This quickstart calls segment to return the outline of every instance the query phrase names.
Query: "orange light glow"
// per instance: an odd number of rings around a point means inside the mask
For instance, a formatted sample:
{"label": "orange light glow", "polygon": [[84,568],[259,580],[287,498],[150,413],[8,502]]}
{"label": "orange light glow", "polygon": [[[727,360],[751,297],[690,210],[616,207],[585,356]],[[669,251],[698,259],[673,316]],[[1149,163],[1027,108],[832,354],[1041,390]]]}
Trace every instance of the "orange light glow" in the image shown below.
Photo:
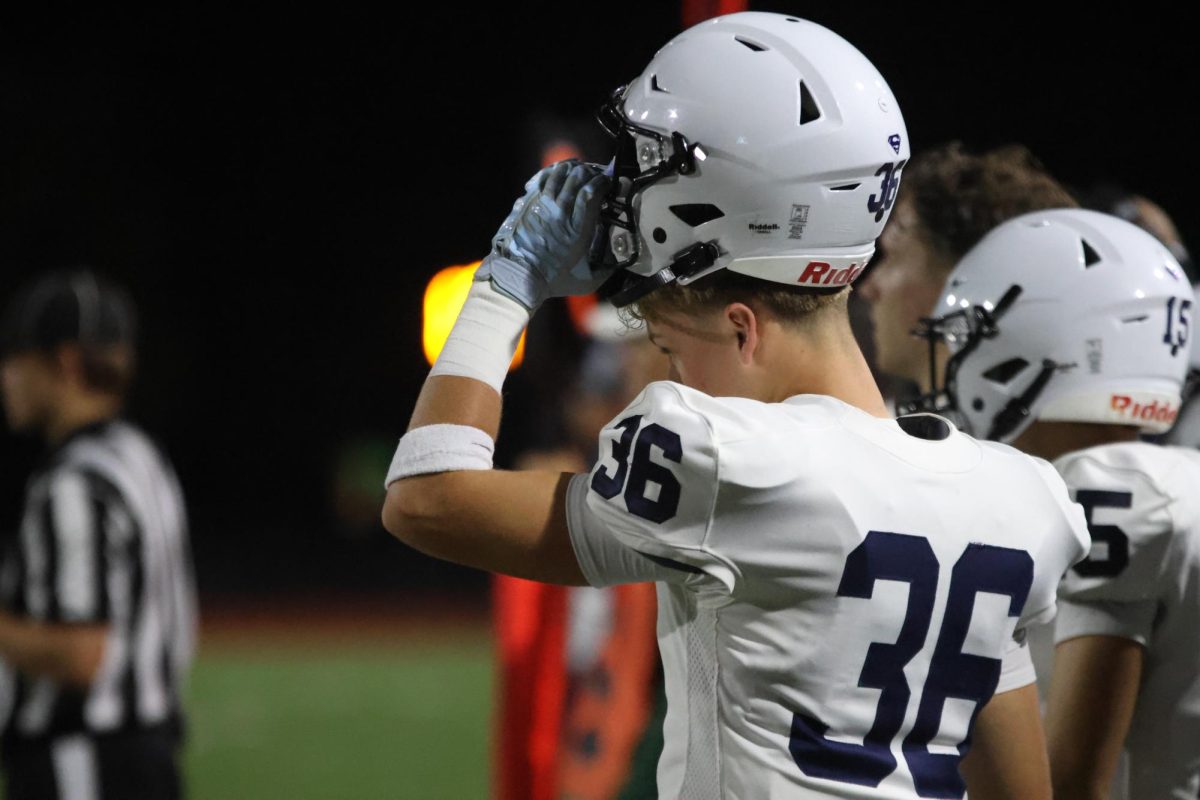
{"label": "orange light glow", "polygon": [[557,139],[543,147],[541,160],[543,167],[562,161],[570,159],[577,159],[582,160],[582,152],[574,142],[566,139]]}
{"label": "orange light glow", "polygon": [[588,319],[589,315],[598,302],[595,294],[571,296],[566,298],[570,317],[577,333],[589,338],[592,334],[588,326]]}
{"label": "orange light glow", "polygon": [[[445,343],[465,302],[475,273],[481,262],[465,265],[448,267],[439,271],[428,283],[424,294],[423,307],[422,341],[425,356],[429,364],[433,364]],[[525,345],[525,334],[523,333],[509,370],[517,368],[523,360]]]}

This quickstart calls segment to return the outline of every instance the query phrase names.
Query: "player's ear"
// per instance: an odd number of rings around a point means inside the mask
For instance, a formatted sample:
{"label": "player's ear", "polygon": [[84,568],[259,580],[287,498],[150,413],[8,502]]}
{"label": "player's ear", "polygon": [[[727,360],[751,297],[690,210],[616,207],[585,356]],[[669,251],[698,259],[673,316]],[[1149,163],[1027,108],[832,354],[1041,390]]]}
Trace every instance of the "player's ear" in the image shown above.
{"label": "player's ear", "polygon": [[760,343],[759,332],[759,320],[753,309],[742,303],[733,303],[726,307],[724,314],[726,322],[732,326],[737,339],[739,360],[745,365],[749,366],[753,361]]}

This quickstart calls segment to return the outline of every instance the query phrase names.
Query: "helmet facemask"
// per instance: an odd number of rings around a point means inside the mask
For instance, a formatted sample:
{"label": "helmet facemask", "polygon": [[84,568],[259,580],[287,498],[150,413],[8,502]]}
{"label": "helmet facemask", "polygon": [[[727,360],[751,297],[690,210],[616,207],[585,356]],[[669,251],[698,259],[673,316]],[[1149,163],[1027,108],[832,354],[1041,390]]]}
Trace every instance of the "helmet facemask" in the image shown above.
{"label": "helmet facemask", "polygon": [[615,141],[616,149],[612,166],[612,189],[601,210],[600,221],[590,255],[591,265],[598,271],[617,270],[602,291],[616,307],[627,306],[655,289],[680,279],[695,276],[715,263],[719,254],[715,241],[697,243],[681,251],[670,266],[646,277],[629,271],[642,259],[641,236],[637,220],[637,210],[640,193],[653,184],[671,177],[693,175],[706,156],[699,143],[692,144],[680,131],[673,131],[668,137],[654,130],[630,122],[624,111],[624,97],[626,86],[617,88],[596,116],[601,125]]}
{"label": "helmet facemask", "polygon": [[[939,317],[923,318],[913,335],[928,341],[931,391],[912,400],[898,404],[898,414],[925,412],[945,416],[961,428],[969,428],[969,417],[960,404],[958,373],[965,361],[983,342],[1000,334],[999,322],[1023,292],[1021,286],[1014,284],[1004,293],[996,304],[972,305]],[[1020,394],[1014,397],[993,417],[985,438],[996,441],[1005,441],[1025,423],[1038,399],[1053,376],[1060,371],[1073,368],[1075,364],[1062,364],[1043,357],[1040,369],[1034,378]],[[937,372],[936,344],[944,343],[952,353],[946,364],[943,381],[939,383]],[[983,431],[971,431],[977,436]]]}

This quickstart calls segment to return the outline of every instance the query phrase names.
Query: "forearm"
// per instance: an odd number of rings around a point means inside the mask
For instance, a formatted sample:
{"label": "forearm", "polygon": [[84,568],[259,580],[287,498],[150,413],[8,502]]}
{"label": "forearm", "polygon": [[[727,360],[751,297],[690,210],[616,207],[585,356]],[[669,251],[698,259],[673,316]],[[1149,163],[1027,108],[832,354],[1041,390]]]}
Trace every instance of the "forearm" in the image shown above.
{"label": "forearm", "polygon": [[501,411],[501,396],[495,389],[479,380],[466,377],[446,375],[431,375],[424,383],[410,421],[409,430],[435,424],[453,424],[470,426],[480,429],[494,439],[498,433]]}
{"label": "forearm", "polygon": [[[411,532],[412,524],[428,517],[432,499],[447,495],[440,487],[455,470],[491,470],[491,451],[499,427],[502,386],[507,367],[530,313],[488,285],[478,284],[473,287],[457,323],[421,391],[406,433],[388,475],[388,494],[383,517],[386,528],[415,546],[398,528]],[[451,428],[433,429],[429,426],[463,426],[476,431]]]}
{"label": "forearm", "polygon": [[0,657],[21,672],[48,678],[57,682],[87,687],[92,682],[103,658],[106,629],[104,625],[66,625],[41,623],[22,619],[0,611]]}

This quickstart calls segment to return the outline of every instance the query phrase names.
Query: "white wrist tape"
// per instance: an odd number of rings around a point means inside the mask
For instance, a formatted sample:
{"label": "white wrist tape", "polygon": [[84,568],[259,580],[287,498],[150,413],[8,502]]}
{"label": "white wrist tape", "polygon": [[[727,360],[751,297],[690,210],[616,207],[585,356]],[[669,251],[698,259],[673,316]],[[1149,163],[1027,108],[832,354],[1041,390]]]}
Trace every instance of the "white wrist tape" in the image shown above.
{"label": "white wrist tape", "polygon": [[482,381],[500,392],[522,334],[530,319],[530,312],[518,302],[494,288],[490,281],[479,281],[472,284],[468,297],[446,342],[429,374],[468,377]]}
{"label": "white wrist tape", "polygon": [[475,427],[451,424],[435,424],[411,430],[401,438],[386,478],[385,488],[400,479],[418,475],[461,470],[491,470],[493,465],[494,441],[485,432]]}

